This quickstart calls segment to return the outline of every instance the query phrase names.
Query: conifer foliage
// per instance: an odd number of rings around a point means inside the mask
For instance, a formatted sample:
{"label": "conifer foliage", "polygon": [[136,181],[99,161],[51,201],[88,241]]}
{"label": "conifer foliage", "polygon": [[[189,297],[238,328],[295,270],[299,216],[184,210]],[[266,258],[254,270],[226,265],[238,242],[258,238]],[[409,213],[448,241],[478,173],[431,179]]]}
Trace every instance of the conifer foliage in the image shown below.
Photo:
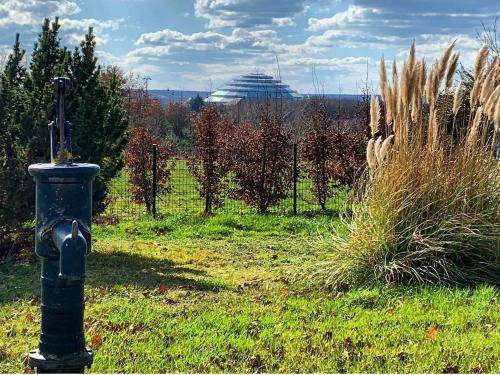
{"label": "conifer foliage", "polygon": [[0,73],[0,229],[0,243],[13,235],[27,218],[34,216],[34,186],[32,178],[27,173],[28,164],[49,161],[49,142],[47,125],[54,117],[55,95],[52,80],[58,76],[70,76],[74,89],[67,99],[66,116],[73,125],[73,152],[75,160],[96,163],[101,166],[101,172],[94,185],[93,208],[95,213],[101,212],[105,207],[108,181],[115,176],[123,164],[121,152],[125,144],[124,134],[127,124],[124,118],[123,101],[121,93],[121,82],[115,77],[101,80],[101,72],[95,54],[95,39],[91,27],[83,42],[72,52],[60,45],[59,31],[60,27],[57,17],[52,23],[48,18],[44,22],[33,51],[28,69],[23,64],[25,53],[20,47],[19,36],[16,37],[12,52],[4,69]]}

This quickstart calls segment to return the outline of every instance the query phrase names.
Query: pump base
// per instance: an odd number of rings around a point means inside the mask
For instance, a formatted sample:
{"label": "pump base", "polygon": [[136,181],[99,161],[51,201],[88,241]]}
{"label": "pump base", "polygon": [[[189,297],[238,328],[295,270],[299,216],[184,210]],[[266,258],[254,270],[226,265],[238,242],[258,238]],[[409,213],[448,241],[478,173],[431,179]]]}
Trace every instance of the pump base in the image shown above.
{"label": "pump base", "polygon": [[32,350],[29,355],[28,364],[32,369],[36,369],[36,373],[84,373],[85,368],[89,368],[93,361],[94,353],[89,349],[85,349],[85,351],[81,353],[68,355],[60,357],[53,355],[46,355],[40,354],[38,350]]}

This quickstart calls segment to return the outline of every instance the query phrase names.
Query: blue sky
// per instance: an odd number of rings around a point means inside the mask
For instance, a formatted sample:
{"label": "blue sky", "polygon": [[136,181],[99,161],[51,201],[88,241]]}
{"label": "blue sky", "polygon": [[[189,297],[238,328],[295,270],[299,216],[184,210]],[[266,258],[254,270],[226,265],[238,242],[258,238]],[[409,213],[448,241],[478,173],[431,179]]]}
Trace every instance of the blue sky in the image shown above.
{"label": "blue sky", "polygon": [[381,57],[403,59],[411,42],[416,40],[418,53],[431,62],[455,38],[464,65],[471,65],[479,45],[475,35],[482,30],[481,21],[489,26],[500,12],[500,0],[206,0],[0,0],[0,56],[5,55],[17,32],[21,33],[23,46],[30,51],[44,17],[60,16],[62,24],[61,37],[64,45],[73,46],[80,40],[89,25],[94,26],[98,43],[97,48],[101,63],[118,65],[125,71],[151,77],[150,88],[197,90],[214,90],[226,80],[240,74],[259,71],[276,75],[278,59],[282,79],[300,92],[307,93],[314,92],[312,73],[313,69],[324,93],[358,93],[368,68],[370,85],[377,89],[378,62]]}

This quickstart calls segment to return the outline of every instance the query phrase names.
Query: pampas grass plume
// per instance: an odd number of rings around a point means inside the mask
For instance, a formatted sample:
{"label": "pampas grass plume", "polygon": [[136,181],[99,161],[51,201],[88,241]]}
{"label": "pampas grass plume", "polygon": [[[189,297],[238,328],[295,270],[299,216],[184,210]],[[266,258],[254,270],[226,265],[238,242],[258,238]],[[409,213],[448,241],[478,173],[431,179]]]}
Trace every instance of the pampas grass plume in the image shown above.
{"label": "pampas grass plume", "polygon": [[377,165],[377,160],[375,154],[375,140],[372,138],[368,141],[366,154],[367,156],[367,161],[370,171],[372,171],[376,169]]}
{"label": "pampas grass plume", "polygon": [[380,113],[380,105],[378,99],[375,95],[372,95],[371,99],[370,108],[370,117],[371,121],[370,124],[372,135],[373,136],[377,133],[379,129]]}
{"label": "pampas grass plume", "polygon": [[464,90],[463,89],[463,84],[464,83],[460,82],[455,91],[453,102],[453,114],[456,116],[461,106],[463,95]]}
{"label": "pampas grass plume", "polygon": [[445,85],[446,90],[447,90],[452,86],[453,78],[455,74],[458,62],[459,57],[459,53],[454,53],[452,56],[448,66]]}

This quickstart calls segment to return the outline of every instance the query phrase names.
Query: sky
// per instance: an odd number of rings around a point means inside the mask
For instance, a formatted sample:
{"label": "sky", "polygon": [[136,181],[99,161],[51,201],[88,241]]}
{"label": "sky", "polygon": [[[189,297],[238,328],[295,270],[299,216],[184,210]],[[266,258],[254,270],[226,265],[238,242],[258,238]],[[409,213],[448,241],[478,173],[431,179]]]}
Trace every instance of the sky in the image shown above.
{"label": "sky", "polygon": [[471,66],[479,46],[476,35],[482,32],[482,24],[491,25],[500,12],[500,0],[0,0],[0,56],[4,56],[14,41],[16,31],[20,33],[23,47],[30,53],[44,17],[59,17],[61,21],[61,37],[63,46],[73,47],[79,43],[89,26],[93,26],[97,40],[97,51],[101,65],[117,65],[125,71],[151,78],[149,88],[213,91],[230,78],[250,72],[264,72],[275,76],[279,73],[283,81],[302,94],[312,92],[355,94],[361,91],[368,71],[368,85],[377,92],[378,65],[382,55],[387,60],[403,61],[412,41],[416,42],[418,54],[431,64],[454,39],[464,65]]}

